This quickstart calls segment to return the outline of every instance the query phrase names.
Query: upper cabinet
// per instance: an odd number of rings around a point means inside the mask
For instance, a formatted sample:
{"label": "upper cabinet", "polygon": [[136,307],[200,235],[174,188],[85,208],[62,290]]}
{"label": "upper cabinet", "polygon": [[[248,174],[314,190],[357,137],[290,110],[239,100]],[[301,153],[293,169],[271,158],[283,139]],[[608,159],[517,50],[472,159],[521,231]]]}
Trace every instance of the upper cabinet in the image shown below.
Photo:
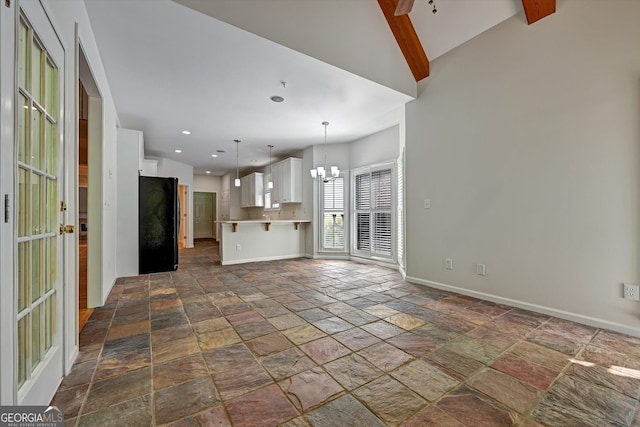
{"label": "upper cabinet", "polygon": [[264,207],[264,196],[263,187],[264,173],[255,172],[241,178],[241,208],[254,207]]}
{"label": "upper cabinet", "polygon": [[272,195],[272,203],[302,203],[302,159],[291,157],[274,164],[271,166],[273,184]]}

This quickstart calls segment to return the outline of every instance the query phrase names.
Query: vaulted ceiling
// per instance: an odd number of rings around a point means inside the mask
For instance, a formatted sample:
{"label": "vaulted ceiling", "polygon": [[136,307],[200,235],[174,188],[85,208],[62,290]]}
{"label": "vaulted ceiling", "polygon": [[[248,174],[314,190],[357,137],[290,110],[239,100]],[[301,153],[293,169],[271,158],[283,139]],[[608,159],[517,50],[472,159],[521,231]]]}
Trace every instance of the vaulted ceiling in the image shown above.
{"label": "vaulted ceiling", "polygon": [[[103,60],[122,127],[143,130],[147,153],[193,165],[196,173],[220,175],[235,169],[235,139],[240,139],[240,168],[268,164],[268,144],[274,144],[274,158],[323,142],[322,121],[329,120],[328,143],[349,141],[386,128],[402,120],[403,105],[416,97],[418,76],[409,68],[379,5],[371,0],[136,0],[120,1],[84,0]],[[438,14],[433,15],[426,0],[417,0],[409,17],[430,61],[489,28],[522,11],[523,3],[529,18],[529,1],[534,9],[549,0],[439,0]],[[277,104],[269,100],[275,94],[286,99]],[[191,131],[191,135],[182,135],[182,129]]]}
{"label": "vaulted ceiling", "polygon": [[[429,61],[420,41],[420,39],[413,25],[409,16],[415,2],[415,0],[378,0],[381,9],[413,75],[417,82],[429,76]],[[555,12],[556,7],[555,0],[521,0],[529,26],[530,25]],[[428,4],[432,7],[432,12],[435,16],[437,12],[436,0],[428,0]]]}

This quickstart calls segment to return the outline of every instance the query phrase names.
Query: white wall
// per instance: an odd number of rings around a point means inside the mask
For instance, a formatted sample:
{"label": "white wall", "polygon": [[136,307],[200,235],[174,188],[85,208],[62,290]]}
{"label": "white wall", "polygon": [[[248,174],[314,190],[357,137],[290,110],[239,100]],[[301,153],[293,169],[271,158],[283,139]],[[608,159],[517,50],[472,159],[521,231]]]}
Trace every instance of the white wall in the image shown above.
{"label": "white wall", "polygon": [[350,160],[350,168],[352,169],[370,165],[391,160],[395,160],[399,157],[400,149],[400,126],[397,125],[392,127],[360,139],[354,141],[349,144]]}
{"label": "white wall", "polygon": [[[557,13],[529,27],[521,14],[508,20],[433,62],[432,76],[420,85],[420,97],[406,107],[407,160],[407,274],[413,281],[456,286],[466,293],[481,295],[640,336],[640,303],[621,299],[623,282],[639,283],[640,229],[640,201],[638,187],[640,175],[640,59],[636,41],[640,40],[640,2],[619,0],[603,3],[595,0],[566,0],[559,2]],[[474,274],[474,263],[487,263],[486,278]],[[444,270],[444,258],[453,258],[455,270]],[[432,209],[425,210],[421,204],[430,197]]]}
{"label": "white wall", "polygon": [[139,172],[140,158],[139,151],[140,141],[143,137],[141,131],[118,128],[117,154],[118,168],[117,184],[118,204],[117,208],[118,226],[115,231],[117,248],[117,277],[123,277],[139,275]]}
{"label": "white wall", "polygon": [[200,192],[221,193],[222,189],[222,181],[221,177],[215,176],[208,176],[194,175],[193,180],[194,192]]}
{"label": "white wall", "polygon": [[[79,220],[76,216],[77,200],[74,196],[77,191],[77,138],[75,118],[76,112],[78,80],[76,67],[75,25],[78,24],[78,36],[83,45],[87,59],[102,98],[103,173],[103,191],[104,199],[103,226],[105,230],[113,230],[116,226],[115,198],[116,142],[116,127],[118,119],[108,82],[84,4],[81,0],[44,0],[45,7],[51,14],[52,20],[66,50],[66,88],[64,93],[66,110],[65,141],[65,163],[70,166],[66,182],[66,190],[68,207],[66,220],[68,224],[77,224]],[[77,301],[76,290],[77,282],[76,245],[72,244],[67,247],[67,257],[65,261],[66,288],[65,297],[67,304],[65,323],[66,368],[70,368],[77,350],[76,317],[77,311],[74,307]],[[115,235],[111,232],[103,233],[101,298],[104,302],[116,280],[115,266],[116,252]]]}
{"label": "white wall", "polygon": [[[272,0],[267,2],[260,0],[245,0],[240,2],[224,1],[207,2],[200,0],[174,0],[235,26],[332,65],[411,96],[416,96],[416,86],[415,81],[379,6],[370,0],[334,0],[312,1]],[[354,24],[354,17],[357,17],[358,26]]]}
{"label": "white wall", "polygon": [[223,183],[228,183],[225,189],[229,191],[228,205],[229,213],[229,219],[249,219],[249,215],[248,210],[244,209],[240,207],[241,201],[241,187],[235,187],[234,182],[236,176],[234,172],[233,174],[226,174],[223,178]]}
{"label": "white wall", "polygon": [[304,250],[306,258],[314,255],[315,242],[317,237],[314,231],[315,226],[318,222],[316,209],[314,207],[317,202],[317,185],[309,173],[310,169],[315,166],[313,156],[314,150],[313,146],[305,149],[302,153],[302,183],[303,187],[302,198],[302,209],[306,217],[313,221],[305,228],[305,243]]}
{"label": "white wall", "polygon": [[173,161],[173,160],[163,158],[149,157],[149,158],[158,160],[157,173],[157,177],[177,177],[179,185],[187,185],[189,189],[188,211],[189,215],[187,243],[186,247],[191,248],[193,247],[193,217],[191,213],[193,212],[193,191],[194,182],[193,167],[189,165]]}

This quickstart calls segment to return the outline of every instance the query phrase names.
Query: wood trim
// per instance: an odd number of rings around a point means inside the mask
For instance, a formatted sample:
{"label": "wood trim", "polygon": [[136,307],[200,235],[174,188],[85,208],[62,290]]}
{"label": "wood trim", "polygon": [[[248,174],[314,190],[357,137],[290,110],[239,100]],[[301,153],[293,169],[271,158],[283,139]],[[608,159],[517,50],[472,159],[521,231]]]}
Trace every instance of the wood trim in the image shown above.
{"label": "wood trim", "polygon": [[523,7],[524,9],[528,24],[530,25],[556,12],[556,0],[522,0]]}
{"label": "wood trim", "polygon": [[419,81],[429,76],[429,61],[408,15],[395,16],[394,14],[399,0],[377,0],[380,6],[391,30],[416,81]]}
{"label": "wood trim", "polygon": [[78,186],[82,188],[88,188],[88,167],[89,166],[80,164],[78,167],[78,175],[79,177]]}
{"label": "wood trim", "polygon": [[180,220],[179,232],[178,241],[178,248],[183,250],[186,246],[187,234],[188,209],[187,211],[187,194],[188,188],[184,185],[178,185],[179,200],[180,208],[179,212],[181,217]]}

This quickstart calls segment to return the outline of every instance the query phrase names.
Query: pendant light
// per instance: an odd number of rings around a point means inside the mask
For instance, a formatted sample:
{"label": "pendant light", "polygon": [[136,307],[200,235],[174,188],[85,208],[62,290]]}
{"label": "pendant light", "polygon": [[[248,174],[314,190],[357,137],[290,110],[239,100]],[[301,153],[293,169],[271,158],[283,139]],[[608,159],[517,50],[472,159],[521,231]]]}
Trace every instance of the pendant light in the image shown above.
{"label": "pendant light", "polygon": [[240,182],[238,170],[239,166],[238,167],[239,161],[239,144],[242,140],[236,139],[233,141],[236,142],[236,177],[234,182],[234,186],[236,187],[240,187],[241,183]]}
{"label": "pendant light", "polygon": [[315,168],[310,170],[310,174],[314,180],[320,178],[324,183],[335,180],[340,174],[340,169],[336,166],[331,166],[329,170],[330,172],[330,176],[327,176],[326,161],[327,153],[326,155],[327,133],[327,127],[329,124],[329,122],[325,121],[321,123],[324,127],[324,166],[319,166]]}
{"label": "pendant light", "polygon": [[272,169],[272,165],[271,167],[272,161],[272,147],[273,149],[274,145],[268,145],[269,149],[269,167],[268,186],[267,184],[269,190],[273,188]]}

